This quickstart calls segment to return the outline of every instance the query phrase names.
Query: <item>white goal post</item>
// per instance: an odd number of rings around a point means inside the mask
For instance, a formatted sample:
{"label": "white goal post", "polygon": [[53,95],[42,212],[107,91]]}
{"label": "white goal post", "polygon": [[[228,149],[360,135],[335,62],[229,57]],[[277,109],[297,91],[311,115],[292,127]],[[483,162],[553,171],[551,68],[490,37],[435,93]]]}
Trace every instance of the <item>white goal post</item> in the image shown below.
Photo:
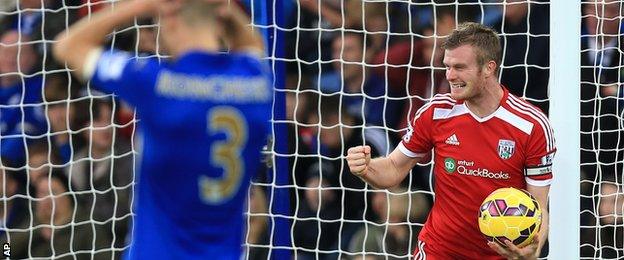
{"label": "white goal post", "polygon": [[550,119],[554,129],[557,143],[557,152],[553,164],[554,180],[551,186],[550,201],[549,259],[580,259],[580,162],[580,51],[581,5],[580,1],[558,0],[551,0],[550,16],[550,72],[549,87],[551,104],[550,109]]}

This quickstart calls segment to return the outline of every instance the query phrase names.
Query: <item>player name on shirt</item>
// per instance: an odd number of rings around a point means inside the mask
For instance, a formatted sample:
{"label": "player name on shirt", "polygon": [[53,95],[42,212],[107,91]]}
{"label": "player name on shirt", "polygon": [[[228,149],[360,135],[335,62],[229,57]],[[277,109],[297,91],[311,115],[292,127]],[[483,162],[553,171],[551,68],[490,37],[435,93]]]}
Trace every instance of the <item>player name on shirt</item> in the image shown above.
{"label": "player name on shirt", "polygon": [[206,77],[185,75],[165,70],[162,70],[159,75],[156,90],[158,95],[182,99],[208,100],[218,102],[224,100],[235,103],[266,102],[272,98],[271,91],[269,91],[266,78],[259,76],[248,77],[240,76],[210,76]]}

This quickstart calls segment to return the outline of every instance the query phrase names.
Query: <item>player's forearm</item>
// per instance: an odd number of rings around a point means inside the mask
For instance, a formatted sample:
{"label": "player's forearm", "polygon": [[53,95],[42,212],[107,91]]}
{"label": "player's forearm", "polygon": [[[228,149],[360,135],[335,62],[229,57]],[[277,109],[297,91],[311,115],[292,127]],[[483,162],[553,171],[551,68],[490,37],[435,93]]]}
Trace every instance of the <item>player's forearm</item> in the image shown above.
{"label": "player's forearm", "polygon": [[230,49],[234,51],[252,51],[262,53],[264,53],[264,43],[260,34],[251,28],[250,20],[244,12],[237,6],[231,6],[227,11],[231,13],[224,18],[223,22],[226,41],[230,44]]}
{"label": "player's forearm", "polygon": [[548,210],[544,208],[542,212],[542,221],[541,228],[539,232],[539,242],[537,252],[536,251],[538,257],[547,239],[549,230],[549,215]]}
{"label": "player's forearm", "polygon": [[398,185],[402,180],[405,177],[406,173],[401,173],[392,160],[388,157],[384,157],[380,158],[376,158],[370,161],[365,175],[361,176],[362,179],[371,185],[377,188],[386,189]]}
{"label": "player's forearm", "polygon": [[550,187],[548,186],[539,186],[527,185],[527,191],[536,199],[542,210],[542,222],[541,227],[539,233],[539,242],[538,247],[536,251],[536,255],[539,255],[544,244],[547,238],[549,226],[548,200],[548,198]]}
{"label": "player's forearm", "polygon": [[107,35],[116,28],[129,23],[134,20],[135,17],[147,14],[151,11],[149,4],[144,0],[132,0],[118,3],[104,10],[98,12],[89,17],[84,18],[69,28],[64,32],[60,33],[54,46],[53,54],[60,62],[66,62],[71,68],[80,69],[83,64],[80,64],[91,50],[100,46],[104,41]]}

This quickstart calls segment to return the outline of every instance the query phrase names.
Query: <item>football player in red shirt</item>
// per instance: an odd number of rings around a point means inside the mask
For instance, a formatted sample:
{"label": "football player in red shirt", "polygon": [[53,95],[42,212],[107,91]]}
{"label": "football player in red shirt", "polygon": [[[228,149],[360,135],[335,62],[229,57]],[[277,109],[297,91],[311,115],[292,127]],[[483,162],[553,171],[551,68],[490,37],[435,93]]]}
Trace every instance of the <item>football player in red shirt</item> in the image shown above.
{"label": "football player in red shirt", "polygon": [[[538,108],[511,94],[498,81],[498,71],[501,60],[501,48],[498,36],[492,29],[476,23],[463,23],[449,36],[443,46],[445,50],[444,63],[446,70],[446,77],[451,87],[451,93],[436,96],[418,111],[398,147],[387,157],[371,159],[369,146],[352,147],[348,150],[347,159],[351,172],[375,187],[386,188],[398,185],[416,164],[426,159],[432,150],[434,151],[434,166],[436,199],[427,221],[419,236],[418,247],[414,253],[417,259],[536,259],[547,236],[548,224],[547,199],[552,178],[552,159],[556,150],[552,129],[547,118]],[[493,191],[504,186],[528,190],[542,206],[543,216],[542,228],[532,244],[520,249],[508,240],[504,246],[487,241],[479,230],[477,219],[480,202]]]}

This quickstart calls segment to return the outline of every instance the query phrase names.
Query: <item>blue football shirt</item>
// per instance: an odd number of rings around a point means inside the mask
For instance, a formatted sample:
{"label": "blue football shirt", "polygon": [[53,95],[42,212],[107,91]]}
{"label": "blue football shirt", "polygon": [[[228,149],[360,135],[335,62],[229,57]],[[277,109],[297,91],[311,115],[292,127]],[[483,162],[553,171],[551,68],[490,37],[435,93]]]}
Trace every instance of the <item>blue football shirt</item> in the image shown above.
{"label": "blue football shirt", "polygon": [[136,202],[132,244],[127,255],[130,259],[239,259],[243,240],[243,213],[249,181],[260,169],[261,151],[269,136],[272,95],[268,66],[254,55],[243,53],[224,54],[195,51],[187,53],[170,62],[147,58],[134,58],[128,53],[117,51],[106,51],[101,54],[91,78],[93,85],[106,92],[114,93],[134,106],[137,110],[143,143],[140,170],[136,191]]}
{"label": "blue football shirt", "polygon": [[43,81],[41,76],[37,75],[36,76],[28,77],[11,86],[0,86],[0,153],[2,157],[8,159],[12,162],[19,165],[24,163],[27,152],[25,148],[29,141],[37,137],[42,138],[47,129],[46,118],[42,101]]}

